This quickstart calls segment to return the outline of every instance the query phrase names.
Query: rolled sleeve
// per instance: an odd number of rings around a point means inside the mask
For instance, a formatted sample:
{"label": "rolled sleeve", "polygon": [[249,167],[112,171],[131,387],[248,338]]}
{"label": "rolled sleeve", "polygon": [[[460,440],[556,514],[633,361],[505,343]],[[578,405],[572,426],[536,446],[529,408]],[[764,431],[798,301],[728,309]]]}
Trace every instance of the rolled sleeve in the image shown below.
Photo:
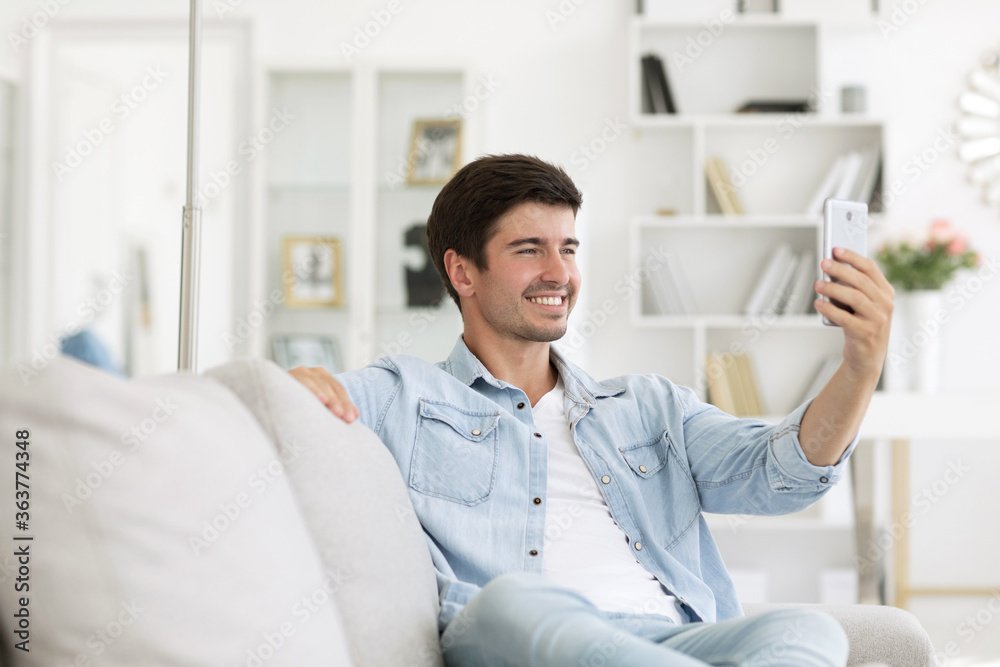
{"label": "rolled sleeve", "polygon": [[774,490],[811,490],[822,491],[831,487],[839,481],[843,475],[849,458],[859,442],[859,434],[856,433],[849,446],[834,466],[816,466],[809,462],[802,448],[799,437],[802,418],[812,401],[810,400],[798,407],[775,427],[769,439],[768,477]]}

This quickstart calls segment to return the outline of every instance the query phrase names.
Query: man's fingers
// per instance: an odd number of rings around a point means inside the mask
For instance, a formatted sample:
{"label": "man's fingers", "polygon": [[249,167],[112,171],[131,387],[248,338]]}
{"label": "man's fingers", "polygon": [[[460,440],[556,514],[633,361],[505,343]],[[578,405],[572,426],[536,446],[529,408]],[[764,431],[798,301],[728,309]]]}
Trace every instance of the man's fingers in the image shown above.
{"label": "man's fingers", "polygon": [[892,287],[875,261],[857,253],[847,248],[838,247],[834,249],[834,257],[841,262],[845,262],[852,267],[867,277],[877,286],[881,289],[891,291]]}
{"label": "man's fingers", "polygon": [[332,413],[349,423],[357,419],[359,415],[357,408],[353,405],[345,388],[323,368],[315,368],[297,367],[288,373],[314,393],[321,402],[325,404]]}

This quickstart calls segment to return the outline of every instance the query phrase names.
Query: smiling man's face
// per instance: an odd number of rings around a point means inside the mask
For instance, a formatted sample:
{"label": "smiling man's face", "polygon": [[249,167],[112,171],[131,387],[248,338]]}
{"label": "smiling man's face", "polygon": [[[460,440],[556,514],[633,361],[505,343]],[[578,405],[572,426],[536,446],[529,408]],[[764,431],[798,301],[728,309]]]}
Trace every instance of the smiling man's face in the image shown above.
{"label": "smiling man's face", "polygon": [[575,219],[572,208],[535,203],[524,203],[512,209],[497,222],[497,230],[484,249],[488,269],[475,271],[475,315],[463,306],[464,316],[479,316],[496,335],[503,338],[535,342],[551,342],[565,335],[569,315],[575,303],[582,279],[576,261],[578,242],[575,236]]}

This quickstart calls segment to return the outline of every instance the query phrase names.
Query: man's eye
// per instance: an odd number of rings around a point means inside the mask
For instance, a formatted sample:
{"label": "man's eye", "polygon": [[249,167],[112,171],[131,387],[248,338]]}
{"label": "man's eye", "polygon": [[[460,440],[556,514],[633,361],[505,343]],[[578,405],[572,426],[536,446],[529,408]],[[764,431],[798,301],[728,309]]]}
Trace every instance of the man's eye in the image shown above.
{"label": "man's eye", "polygon": [[527,248],[519,251],[519,254],[525,254],[534,253],[535,249],[531,248]]}
{"label": "man's eye", "polygon": [[564,248],[562,252],[566,254],[575,255],[576,253],[576,249],[574,248]]}

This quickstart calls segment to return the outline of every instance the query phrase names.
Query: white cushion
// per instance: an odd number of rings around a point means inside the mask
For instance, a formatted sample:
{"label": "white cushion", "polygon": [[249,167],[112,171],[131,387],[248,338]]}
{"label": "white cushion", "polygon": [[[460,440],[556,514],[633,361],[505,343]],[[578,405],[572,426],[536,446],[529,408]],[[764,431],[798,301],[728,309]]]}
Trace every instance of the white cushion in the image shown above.
{"label": "white cushion", "polygon": [[[10,650],[15,665],[189,666],[196,665],[255,666],[350,665],[333,591],[343,583],[341,573],[324,571],[271,443],[243,405],[223,387],[208,379],[179,374],[127,382],[61,357],[25,383],[13,366],[0,370],[0,467],[0,498],[6,503],[0,529],[3,554],[25,544],[30,552],[30,589],[19,594],[10,580],[0,585],[4,643],[13,644],[18,598],[28,597],[30,652]],[[28,531],[14,529],[16,431],[28,430],[30,501]],[[33,536],[34,541],[15,542],[14,536]]]}
{"label": "white cushion", "polygon": [[437,667],[442,665],[437,620],[439,609],[437,585],[426,538],[412,508],[406,487],[393,456],[370,429],[358,422],[348,425],[331,414],[309,391],[270,361],[246,360],[227,364],[205,372],[230,388],[248,406],[274,442],[283,446],[288,476],[327,568],[343,571],[345,582],[335,593],[351,645],[351,654],[357,667]]}

